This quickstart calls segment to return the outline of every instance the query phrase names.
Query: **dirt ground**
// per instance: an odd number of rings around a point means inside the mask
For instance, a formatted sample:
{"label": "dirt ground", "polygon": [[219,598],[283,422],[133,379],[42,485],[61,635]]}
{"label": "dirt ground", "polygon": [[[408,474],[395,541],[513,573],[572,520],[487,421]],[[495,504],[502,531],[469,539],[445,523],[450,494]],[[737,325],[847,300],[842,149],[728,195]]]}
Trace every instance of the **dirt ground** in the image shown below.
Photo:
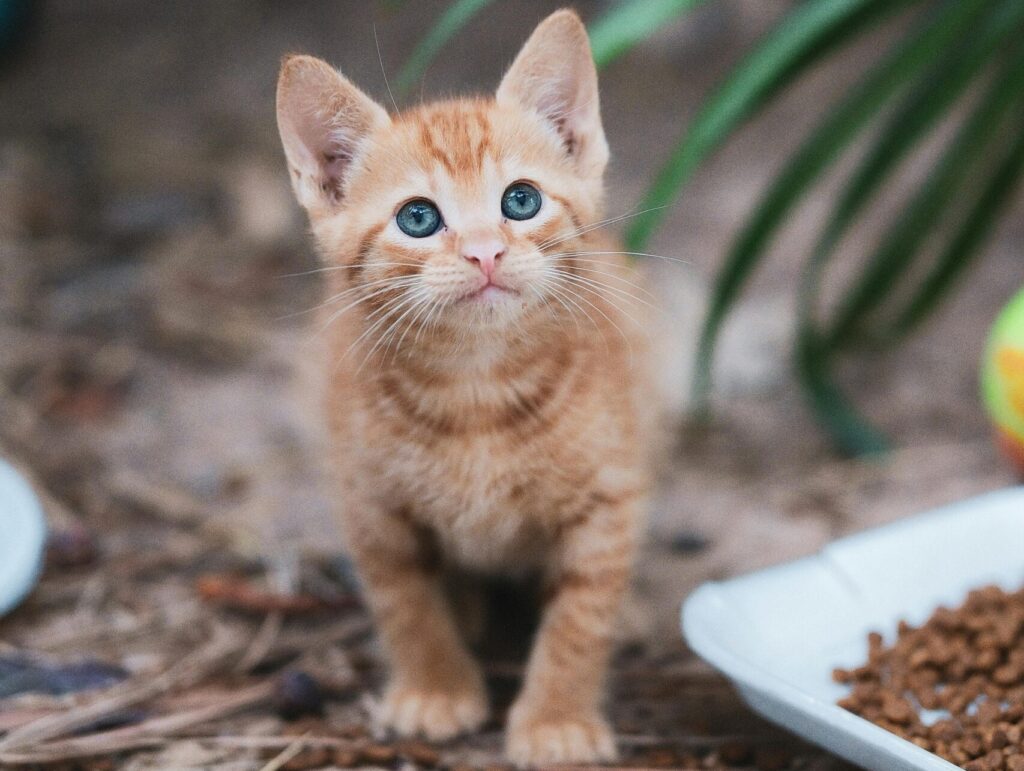
{"label": "dirt ground", "polygon": [[[393,74],[445,3],[219,0],[203,3],[41,2],[32,35],[0,68],[0,451],[27,471],[45,498],[54,536],[41,586],[0,626],[0,765],[136,769],[486,766],[500,763],[500,723],[480,735],[439,747],[375,738],[369,714],[382,675],[380,657],[341,554],[323,463],[321,421],[309,382],[317,364],[308,312],[320,295],[311,246],[288,188],[272,113],[277,62],[286,51],[310,51],[330,60],[383,102],[388,98],[382,71]],[[754,717],[725,682],[687,650],[677,629],[679,604],[697,585],[811,553],[837,537],[1014,481],[994,451],[976,393],[976,364],[989,322],[1024,277],[1019,248],[1024,227],[1019,206],[990,245],[988,258],[928,327],[901,350],[852,362],[843,376],[859,405],[892,437],[897,449],[883,458],[855,462],[837,457],[807,414],[787,368],[794,277],[828,199],[817,193],[786,232],[726,331],[716,369],[715,413],[708,424],[681,423],[676,451],[667,459],[612,679],[610,704],[627,766],[841,769],[845,764]],[[857,75],[880,41],[870,40],[814,75],[737,136],[697,177],[651,248],[688,264],[650,262],[669,322],[653,334],[665,347],[666,375],[682,394],[709,281],[731,236],[765,182],[832,94]],[[712,85],[787,5],[729,0],[664,33],[602,74],[603,111],[614,160],[608,183],[611,214],[632,210],[646,181]],[[517,0],[497,4],[455,40],[428,71],[422,97],[492,88],[530,28],[559,3]],[[11,667],[26,655],[38,666],[41,687],[53,687],[54,666],[86,661],[77,674],[106,691],[13,695]],[[499,651],[486,660],[498,703],[508,703],[521,663]],[[584,15],[597,14],[605,3],[577,3]]]}

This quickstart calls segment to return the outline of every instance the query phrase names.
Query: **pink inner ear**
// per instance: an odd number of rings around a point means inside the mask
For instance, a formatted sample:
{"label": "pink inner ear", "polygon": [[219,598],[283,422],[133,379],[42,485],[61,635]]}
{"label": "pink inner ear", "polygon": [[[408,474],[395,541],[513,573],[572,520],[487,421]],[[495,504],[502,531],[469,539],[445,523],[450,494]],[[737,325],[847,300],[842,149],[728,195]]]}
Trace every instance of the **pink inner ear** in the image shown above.
{"label": "pink inner ear", "polygon": [[321,169],[321,182],[320,186],[323,191],[331,196],[333,200],[338,201],[342,197],[343,177],[344,170],[351,160],[351,154],[338,151],[328,152],[322,154]]}
{"label": "pink inner ear", "polygon": [[575,133],[570,129],[567,117],[563,116],[553,121],[560,135],[562,136],[567,154],[571,157],[575,154],[577,141]]}

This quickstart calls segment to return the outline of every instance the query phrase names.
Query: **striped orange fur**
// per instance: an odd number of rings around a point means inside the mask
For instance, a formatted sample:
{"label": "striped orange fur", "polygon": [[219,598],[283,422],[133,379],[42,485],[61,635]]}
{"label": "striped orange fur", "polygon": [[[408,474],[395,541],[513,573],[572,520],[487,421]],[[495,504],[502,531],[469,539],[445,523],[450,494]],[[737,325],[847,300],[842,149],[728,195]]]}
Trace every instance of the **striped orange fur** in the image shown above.
{"label": "striped orange fur", "polygon": [[[442,739],[480,727],[489,712],[482,676],[460,635],[440,579],[448,563],[481,572],[542,574],[547,597],[522,691],[508,717],[507,755],[520,766],[608,760],[615,756],[614,736],[601,713],[602,685],[619,607],[628,586],[649,484],[647,454],[650,411],[645,346],[635,277],[601,231],[603,175],[608,153],[600,121],[596,77],[584,28],[575,13],[560,10],[539,25],[492,98],[436,102],[392,116],[327,65],[308,56],[290,57],[283,65],[278,88],[278,120],[295,192],[308,213],[325,266],[330,299],[322,310],[330,343],[328,420],[332,429],[342,523],[392,668],[380,714],[396,732]],[[427,237],[411,238],[396,225],[396,212],[416,198],[436,203],[444,225]],[[538,214],[522,221],[502,215],[501,200],[508,185],[524,180],[541,192]],[[486,269],[479,251],[493,251]]]}

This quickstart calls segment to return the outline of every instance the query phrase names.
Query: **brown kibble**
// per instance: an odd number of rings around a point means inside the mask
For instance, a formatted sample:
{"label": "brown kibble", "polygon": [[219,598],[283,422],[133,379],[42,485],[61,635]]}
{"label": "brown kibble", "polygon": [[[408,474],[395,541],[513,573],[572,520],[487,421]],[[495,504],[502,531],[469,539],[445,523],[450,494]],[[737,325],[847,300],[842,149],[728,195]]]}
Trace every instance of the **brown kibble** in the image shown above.
{"label": "brown kibble", "polygon": [[993,750],[983,757],[990,771],[999,771],[1003,766],[1003,755],[1001,751],[997,750]]}
{"label": "brown kibble", "polygon": [[930,652],[927,648],[921,647],[912,652],[909,658],[909,664],[911,668],[917,669],[924,666],[925,664],[932,663],[933,659]]}
{"label": "brown kibble", "polygon": [[845,684],[849,684],[853,679],[853,675],[850,670],[839,668],[835,668],[832,674],[833,680],[838,683]]}
{"label": "brown kibble", "polygon": [[998,665],[1000,658],[999,650],[994,648],[982,649],[975,658],[972,664],[972,668],[983,671],[990,671]]}
{"label": "brown kibble", "polygon": [[885,718],[897,724],[908,724],[915,718],[916,712],[910,703],[905,699],[897,697],[891,697],[886,699],[883,703],[882,711]]}
{"label": "brown kibble", "polygon": [[969,757],[975,758],[981,755],[984,750],[984,746],[981,737],[976,734],[971,734],[964,737],[961,743],[961,746]]}
{"label": "brown kibble", "polygon": [[[896,640],[887,647],[880,633],[869,634],[867,662],[854,668],[834,670],[833,680],[851,687],[848,694],[837,703],[844,708],[969,771],[1024,771],[1024,589],[1010,594],[992,585],[972,591],[959,608],[938,607],[927,622],[918,628],[900,621]],[[917,709],[946,711],[950,715],[927,727]]]}
{"label": "brown kibble", "polygon": [[985,701],[979,705],[974,717],[977,724],[984,726],[995,723],[1000,719],[1002,712],[1000,705],[998,703],[990,701]]}
{"label": "brown kibble", "polygon": [[1016,666],[1008,664],[998,667],[993,673],[993,680],[1000,685],[1007,686],[1017,684],[1021,678],[1021,670]]}
{"label": "brown kibble", "polygon": [[939,694],[932,689],[928,689],[915,693],[915,695],[923,709],[930,710],[937,710],[941,705],[941,700]]}
{"label": "brown kibble", "polygon": [[989,740],[989,746],[993,749],[1002,749],[1009,746],[1010,742],[1006,732],[997,728],[992,734]]}
{"label": "brown kibble", "polygon": [[933,724],[931,731],[931,735],[939,741],[952,742],[960,738],[964,734],[962,729],[955,721],[948,719],[942,719]]}

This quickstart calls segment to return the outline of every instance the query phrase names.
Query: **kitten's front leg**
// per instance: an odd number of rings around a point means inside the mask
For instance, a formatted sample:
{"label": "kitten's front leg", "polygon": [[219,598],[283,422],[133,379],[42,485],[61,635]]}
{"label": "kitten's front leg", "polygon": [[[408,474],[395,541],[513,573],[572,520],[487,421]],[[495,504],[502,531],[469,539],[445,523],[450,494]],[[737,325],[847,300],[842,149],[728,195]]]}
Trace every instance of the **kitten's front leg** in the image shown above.
{"label": "kitten's front leg", "polygon": [[510,712],[506,740],[506,754],[518,766],[540,766],[563,763],[590,763],[615,759],[614,734],[601,713],[604,677],[622,599],[628,587],[640,520],[640,495],[625,494],[618,497],[592,495],[585,514],[575,517],[558,542],[558,564],[552,575],[551,598],[547,604],[528,667],[523,690]]}
{"label": "kitten's front leg", "polygon": [[442,589],[439,566],[431,556],[421,533],[402,514],[380,514],[370,517],[364,511],[359,522],[349,524],[349,543],[390,662],[390,676],[381,707],[381,720],[402,735],[420,734],[432,740],[442,740],[478,728],[487,719],[488,707],[482,674],[459,636]]}

